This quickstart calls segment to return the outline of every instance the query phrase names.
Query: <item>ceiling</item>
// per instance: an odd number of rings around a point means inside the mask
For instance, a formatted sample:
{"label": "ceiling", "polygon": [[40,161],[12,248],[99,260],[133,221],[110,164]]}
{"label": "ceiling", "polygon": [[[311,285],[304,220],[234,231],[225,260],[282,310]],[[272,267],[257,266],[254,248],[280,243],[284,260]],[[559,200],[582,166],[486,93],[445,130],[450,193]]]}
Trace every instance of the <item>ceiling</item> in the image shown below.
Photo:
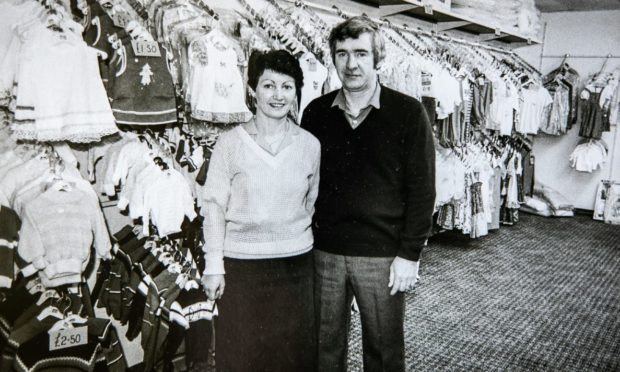
{"label": "ceiling", "polygon": [[620,0],[535,0],[536,7],[542,12],[574,11],[606,10],[620,9]]}

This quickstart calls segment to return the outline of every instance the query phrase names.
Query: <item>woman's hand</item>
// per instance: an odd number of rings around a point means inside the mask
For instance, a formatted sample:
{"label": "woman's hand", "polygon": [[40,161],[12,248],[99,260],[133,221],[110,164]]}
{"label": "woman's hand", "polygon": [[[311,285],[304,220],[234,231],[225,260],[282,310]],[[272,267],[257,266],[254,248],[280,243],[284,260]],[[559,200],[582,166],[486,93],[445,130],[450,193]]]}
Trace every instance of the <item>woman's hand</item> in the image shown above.
{"label": "woman's hand", "polygon": [[212,300],[220,299],[224,293],[225,283],[224,275],[220,274],[215,274],[213,275],[203,275],[201,280],[206,294],[209,299]]}

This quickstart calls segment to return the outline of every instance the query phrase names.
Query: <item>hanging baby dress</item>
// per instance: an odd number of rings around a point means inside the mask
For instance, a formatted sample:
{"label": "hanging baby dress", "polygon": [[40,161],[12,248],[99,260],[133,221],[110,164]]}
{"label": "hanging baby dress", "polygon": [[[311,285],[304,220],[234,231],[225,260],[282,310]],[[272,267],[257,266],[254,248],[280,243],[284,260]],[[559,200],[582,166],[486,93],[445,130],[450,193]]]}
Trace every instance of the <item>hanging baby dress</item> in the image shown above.
{"label": "hanging baby dress", "polygon": [[114,56],[110,62],[108,87],[110,94],[112,108],[117,124],[145,127],[171,124],[177,122],[177,113],[175,92],[172,78],[167,65],[167,52],[163,45],[150,41],[149,45],[158,47],[159,52],[152,55],[140,55],[136,53],[131,37],[127,36],[120,40]]}
{"label": "hanging baby dress", "polygon": [[103,84],[100,79],[97,52],[85,44],[81,37],[81,30],[61,32],[51,31],[42,25],[34,25],[23,35],[29,40],[23,44],[28,46],[22,48],[19,60],[20,64],[17,76],[17,90],[15,120],[11,128],[15,137],[22,140],[51,141],[65,141],[85,143],[100,141],[102,137],[118,132]]}
{"label": "hanging baby dress", "polygon": [[581,118],[581,124],[579,134],[582,137],[600,139],[603,131],[608,131],[610,126],[605,124],[603,110],[599,103],[600,99],[600,92],[595,92],[593,88],[586,87],[581,94],[582,113]]}
{"label": "hanging baby dress", "polygon": [[301,101],[298,120],[301,122],[301,118],[304,110],[309,103],[316,98],[322,95],[323,84],[327,78],[328,71],[317,59],[312,53],[308,52],[299,59],[301,68],[302,68],[304,79],[304,83],[301,94]]}
{"label": "hanging baby dress", "polygon": [[223,124],[245,122],[251,119],[252,115],[246,105],[242,77],[237,66],[238,61],[237,55],[228,39],[221,31],[214,29],[207,35],[195,40],[190,44],[189,49],[191,72],[188,97],[191,107],[191,115],[194,119]]}

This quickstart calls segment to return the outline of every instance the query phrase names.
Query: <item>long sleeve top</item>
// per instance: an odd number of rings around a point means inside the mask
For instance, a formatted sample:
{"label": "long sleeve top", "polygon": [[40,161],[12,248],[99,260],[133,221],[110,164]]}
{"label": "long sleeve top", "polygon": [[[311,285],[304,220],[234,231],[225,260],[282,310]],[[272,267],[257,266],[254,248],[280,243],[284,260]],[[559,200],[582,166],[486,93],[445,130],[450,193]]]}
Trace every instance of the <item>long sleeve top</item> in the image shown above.
{"label": "long sleeve top", "polygon": [[328,252],[351,256],[384,257],[398,256],[411,260],[418,260],[422,249],[431,231],[435,196],[435,156],[432,131],[425,109],[418,100],[381,85],[380,108],[373,107],[364,121],[354,130],[348,123],[343,112],[334,102],[338,92],[333,92],[317,99],[310,103],[303,115],[302,126],[320,141],[322,149],[320,191],[316,204],[314,223],[315,248]]}
{"label": "long sleeve top", "polygon": [[313,240],[311,222],[318,190],[320,157],[320,144],[311,134],[291,123],[290,128],[290,141],[273,156],[255,142],[244,127],[240,126],[220,136],[213,152],[202,197],[205,217],[204,225],[206,274],[224,274],[223,257],[246,259],[260,259],[293,256],[307,252],[312,248]]}
{"label": "long sleeve top", "polygon": [[25,206],[18,248],[19,255],[28,265],[23,271],[25,276],[33,275],[38,270],[43,284],[47,287],[55,287],[60,285],[81,282],[83,273],[90,259],[90,252],[93,245],[98,256],[104,258],[109,258],[111,245],[104,219],[99,206],[94,197],[77,188],[67,191],[61,191],[51,188]]}

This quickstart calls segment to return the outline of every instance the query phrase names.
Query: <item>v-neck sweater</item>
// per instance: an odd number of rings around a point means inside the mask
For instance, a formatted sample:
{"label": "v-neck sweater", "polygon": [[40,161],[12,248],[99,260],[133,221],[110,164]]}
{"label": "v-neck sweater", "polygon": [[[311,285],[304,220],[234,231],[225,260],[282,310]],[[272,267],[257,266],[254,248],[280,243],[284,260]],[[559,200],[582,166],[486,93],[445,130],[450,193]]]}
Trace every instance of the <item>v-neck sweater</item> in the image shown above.
{"label": "v-neck sweater", "polygon": [[212,154],[202,195],[204,208],[205,261],[206,265],[205,274],[225,274],[223,257],[242,259],[266,259],[293,256],[307,252],[312,248],[313,240],[311,225],[314,206],[318,191],[320,156],[320,144],[310,133],[296,126],[291,126],[291,141],[274,155],[259,146],[241,125],[220,136]]}
{"label": "v-neck sweater", "polygon": [[303,114],[302,127],[310,132],[320,141],[322,149],[320,191],[316,204],[314,223],[315,248],[328,252],[347,256],[390,257],[398,256],[411,260],[418,260],[422,249],[431,232],[435,193],[435,157],[433,135],[430,123],[424,108],[418,100],[381,85],[379,109],[373,107],[363,122],[353,130],[347,121],[344,112],[337,106],[332,106],[338,91],[327,94],[310,103]]}

